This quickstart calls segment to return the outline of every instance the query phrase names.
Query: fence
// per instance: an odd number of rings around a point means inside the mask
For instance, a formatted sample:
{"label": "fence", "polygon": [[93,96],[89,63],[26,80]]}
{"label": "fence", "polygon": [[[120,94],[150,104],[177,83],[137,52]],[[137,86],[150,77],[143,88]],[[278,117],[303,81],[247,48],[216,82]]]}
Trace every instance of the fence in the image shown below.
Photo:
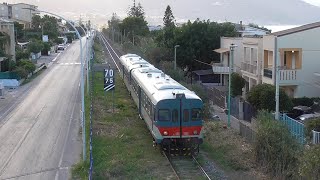
{"label": "fence", "polygon": [[305,130],[304,124],[301,123],[289,117],[285,114],[281,114],[279,120],[282,122],[286,125],[293,136],[302,144],[306,143],[305,142],[305,135],[304,128]]}
{"label": "fence", "polygon": [[257,111],[252,105],[245,101],[244,103],[243,101],[243,120],[248,121],[246,122],[251,122],[252,118],[255,117],[256,117]]}
{"label": "fence", "polygon": [[[91,86],[89,90],[90,90],[90,103],[91,101],[90,108],[90,129],[89,142],[90,158],[89,156],[90,163],[88,179],[90,180],[92,179],[93,165],[92,145],[92,134],[93,136],[92,129],[92,123],[93,107],[93,81],[94,77],[93,76],[94,74],[91,66],[91,79],[90,86]],[[92,63],[91,64],[92,66]]]}
{"label": "fence", "polygon": [[231,97],[230,110],[230,114],[236,118],[239,119],[239,108],[240,98],[238,97]]}
{"label": "fence", "polygon": [[254,131],[248,126],[240,122],[239,125],[240,123],[240,135],[246,139],[249,143],[253,143],[255,140],[256,136],[256,132]]}
{"label": "fence", "polygon": [[221,91],[218,89],[214,87],[207,87],[202,84],[201,84],[204,89],[206,90],[209,100],[213,102],[213,104],[215,104],[219,106],[220,108],[225,109],[226,107],[225,108],[226,102],[226,92]]}
{"label": "fence", "polygon": [[312,143],[315,144],[320,144],[320,132],[319,132],[312,130],[312,136],[313,134],[312,139]]}

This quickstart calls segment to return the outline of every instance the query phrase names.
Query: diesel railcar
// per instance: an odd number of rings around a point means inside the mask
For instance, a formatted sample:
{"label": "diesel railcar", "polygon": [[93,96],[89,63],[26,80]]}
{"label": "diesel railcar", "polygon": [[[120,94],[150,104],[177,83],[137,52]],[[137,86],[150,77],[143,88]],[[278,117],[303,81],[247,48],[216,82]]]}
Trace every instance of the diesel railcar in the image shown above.
{"label": "diesel railcar", "polygon": [[128,54],[120,57],[121,69],[121,74],[138,108],[140,117],[144,120],[152,135],[154,140],[154,145],[159,145],[170,153],[173,154],[197,154],[199,151],[199,146],[203,141],[203,123],[202,114],[203,102],[195,93],[189,90],[167,75],[139,56],[134,54]]}

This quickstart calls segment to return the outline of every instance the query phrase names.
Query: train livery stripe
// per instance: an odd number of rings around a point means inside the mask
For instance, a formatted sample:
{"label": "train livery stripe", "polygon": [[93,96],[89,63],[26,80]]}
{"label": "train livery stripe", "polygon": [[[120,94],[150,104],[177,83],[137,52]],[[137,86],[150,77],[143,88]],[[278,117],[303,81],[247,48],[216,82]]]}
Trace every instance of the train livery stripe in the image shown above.
{"label": "train livery stripe", "polygon": [[[178,126],[174,127],[157,127],[165,139],[166,136],[164,134],[165,130],[168,133],[167,136],[180,136],[180,127]],[[194,135],[199,135],[201,131],[202,127],[203,126],[192,126],[190,127],[182,127],[182,137],[187,136]],[[195,133],[196,131],[196,134]]]}

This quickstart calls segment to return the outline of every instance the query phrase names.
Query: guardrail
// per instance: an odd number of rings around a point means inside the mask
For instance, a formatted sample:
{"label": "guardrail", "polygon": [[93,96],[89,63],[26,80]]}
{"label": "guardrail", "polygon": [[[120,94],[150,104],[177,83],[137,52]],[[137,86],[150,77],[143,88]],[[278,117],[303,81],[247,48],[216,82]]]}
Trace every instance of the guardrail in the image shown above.
{"label": "guardrail", "polygon": [[312,130],[312,136],[313,134],[312,139],[312,143],[315,144],[320,144],[320,132],[319,132]]}

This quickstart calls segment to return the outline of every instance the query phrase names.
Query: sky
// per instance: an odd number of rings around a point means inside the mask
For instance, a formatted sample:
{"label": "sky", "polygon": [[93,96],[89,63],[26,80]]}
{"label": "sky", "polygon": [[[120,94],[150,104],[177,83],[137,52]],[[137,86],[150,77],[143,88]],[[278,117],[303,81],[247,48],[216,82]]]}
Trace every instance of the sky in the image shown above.
{"label": "sky", "polygon": [[[224,16],[215,17],[215,13],[219,14],[218,9],[227,3],[237,4],[237,6],[241,5],[242,0],[163,0],[137,0],[137,2],[141,2],[146,11],[147,19],[150,25],[155,25],[162,24],[162,19],[166,5],[170,4],[176,17],[177,22],[185,22],[189,19],[194,20],[198,15],[202,19],[211,18],[215,21],[221,22],[226,21],[239,22],[243,17],[238,18],[232,15],[229,12],[221,11],[220,14],[227,14]],[[105,24],[114,11],[122,18],[126,17],[126,13],[133,0],[6,0],[6,2],[11,3],[25,2],[26,3],[38,5],[40,9],[56,13],[73,20],[78,20],[81,13],[81,15],[83,20],[94,19],[93,21],[99,24]],[[274,15],[272,20],[268,14],[258,20],[253,17],[249,17],[243,11],[247,11],[248,7],[244,10],[242,10],[244,17],[248,21],[252,22],[279,30],[277,27],[291,25],[287,27],[301,25],[296,23],[290,24],[282,22],[291,22],[291,17],[284,17],[285,20],[281,21],[282,15]],[[320,0],[301,0],[316,6],[320,6]],[[247,3],[258,2],[258,5],[267,2],[264,0],[246,0]],[[294,0],[279,0],[282,1],[290,2]],[[275,9],[275,11],[282,11],[282,9]],[[217,12],[212,12],[215,7]],[[237,10],[238,8],[232,9]]]}

